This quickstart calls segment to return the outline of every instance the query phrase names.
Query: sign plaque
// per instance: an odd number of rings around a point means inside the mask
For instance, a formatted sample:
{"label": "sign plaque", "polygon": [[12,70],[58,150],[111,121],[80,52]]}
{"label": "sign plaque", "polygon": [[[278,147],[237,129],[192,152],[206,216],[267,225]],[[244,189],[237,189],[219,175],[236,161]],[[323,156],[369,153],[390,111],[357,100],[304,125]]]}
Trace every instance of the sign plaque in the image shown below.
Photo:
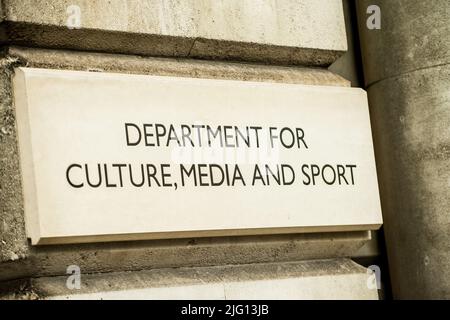
{"label": "sign plaque", "polygon": [[24,192],[27,233],[33,244],[47,244],[167,238],[281,233],[343,231],[378,229],[382,221],[366,93],[362,89],[350,88],[239,81],[24,68],[17,68],[14,77],[14,93]]}

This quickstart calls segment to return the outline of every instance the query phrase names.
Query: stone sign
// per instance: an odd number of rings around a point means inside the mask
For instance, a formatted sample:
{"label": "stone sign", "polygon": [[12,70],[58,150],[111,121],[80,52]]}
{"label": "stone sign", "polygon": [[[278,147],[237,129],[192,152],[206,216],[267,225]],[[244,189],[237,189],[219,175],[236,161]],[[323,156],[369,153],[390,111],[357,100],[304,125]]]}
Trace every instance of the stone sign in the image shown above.
{"label": "stone sign", "polygon": [[14,92],[23,182],[27,233],[33,244],[44,244],[188,237],[282,233],[340,231],[377,229],[382,222],[366,94],[363,90],[352,88],[221,80],[23,68],[17,68],[14,78]]}

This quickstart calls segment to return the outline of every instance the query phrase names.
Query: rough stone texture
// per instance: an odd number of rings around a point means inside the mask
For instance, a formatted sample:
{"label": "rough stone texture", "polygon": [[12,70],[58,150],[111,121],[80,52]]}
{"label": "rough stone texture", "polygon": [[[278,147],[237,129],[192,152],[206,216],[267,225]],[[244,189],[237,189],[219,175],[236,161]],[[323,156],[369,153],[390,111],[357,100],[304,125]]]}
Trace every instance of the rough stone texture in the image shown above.
{"label": "rough stone texture", "polygon": [[10,57],[0,58],[0,261],[13,260],[17,260],[24,257],[28,251],[28,245],[25,235],[22,194],[18,152],[16,140],[15,115],[12,103],[11,85],[10,80],[12,73],[12,69],[17,63],[17,59]]}
{"label": "rough stone texture", "polygon": [[72,245],[31,247],[28,257],[22,260],[5,262],[1,263],[0,281],[31,276],[38,276],[61,275],[65,274],[67,267],[74,264],[80,266],[83,271],[88,273],[97,272],[129,271],[146,269],[191,266],[205,266],[225,264],[234,264],[299,260],[342,257],[352,256],[360,247],[370,239],[370,232],[343,232],[327,234],[305,234],[206,238],[104,243]]}
{"label": "rough stone texture", "polygon": [[[32,276],[64,275],[68,265],[77,264],[86,272],[98,272],[127,271],[158,268],[217,265],[327,258],[351,256],[365,243],[370,240],[370,232],[355,232],[261,236],[253,237],[232,237],[105,243],[80,245],[29,247],[25,236],[21,195],[20,178],[13,118],[2,117],[2,124],[9,123],[8,135],[1,135],[1,155],[8,154],[2,163],[7,163],[1,167],[0,183],[7,192],[1,192],[0,213],[3,220],[12,221],[7,223],[12,227],[0,233],[7,245],[1,245],[0,280],[15,279]],[[223,63],[177,59],[149,58],[130,56],[20,48],[14,47],[9,49],[3,61],[1,111],[8,110],[8,114],[13,115],[9,78],[12,66],[17,64],[35,67],[132,73],[187,76],[196,77],[327,85],[350,86],[348,81],[326,70],[292,67],[261,66],[239,63]],[[10,261],[17,258],[26,256],[26,259]]]}
{"label": "rough stone texture", "polygon": [[[450,63],[450,2],[446,0],[423,1],[419,0],[356,0],[358,11],[358,21],[360,33],[365,82],[367,86],[380,80],[424,68]],[[367,17],[366,10],[369,5],[378,5],[381,10],[381,30],[369,30],[366,26]]]}
{"label": "rough stone texture", "polygon": [[204,61],[188,59],[148,58],[139,56],[95,53],[83,53],[74,51],[37,49],[31,49],[16,47],[11,47],[8,52],[10,56],[17,58],[26,66],[31,67],[94,71],[160,75],[165,76],[174,76],[197,77],[215,79],[227,79],[305,84],[312,85],[343,86],[350,86],[350,82],[342,77],[324,69],[296,67],[262,65],[243,63],[235,63],[212,61]]}
{"label": "rough stone texture", "polygon": [[450,298],[450,217],[449,213],[450,203],[450,108],[450,65],[440,67],[428,68],[379,82],[371,86],[368,91],[371,105],[371,113],[375,137],[375,143],[386,238],[392,285],[395,296],[401,298]]}
{"label": "rough stone texture", "polygon": [[[338,59],[327,68],[332,72],[350,81],[352,87],[363,87],[364,78],[363,79],[358,36],[358,29],[356,19],[356,8],[354,0],[343,0],[343,4],[346,28],[348,50]],[[363,246],[356,254],[357,257],[374,259],[382,254],[382,249],[379,245],[378,234],[379,231],[372,231],[372,239]]]}
{"label": "rough stone texture", "polygon": [[[59,48],[93,50],[107,52],[148,55],[225,59],[311,65],[329,65],[347,50],[343,11],[341,0],[328,0],[326,6],[315,0],[290,0],[282,1],[264,0],[255,2],[251,0],[226,0],[216,1],[206,0],[168,1],[146,0],[137,1],[133,0],[118,1],[98,0],[4,0],[5,18],[3,25],[3,41],[20,45]],[[80,7],[80,27],[69,29],[67,22],[73,21],[73,5]]]}
{"label": "rough stone texture", "polygon": [[[392,1],[365,1],[358,1],[358,16],[364,66],[365,80],[367,84],[378,172],[388,259],[394,298],[410,299],[450,298],[450,218],[449,214],[450,200],[450,174],[448,169],[450,161],[450,60],[450,26],[448,19],[450,12],[450,2],[437,0],[430,2],[414,0]],[[379,5],[381,9],[381,30],[368,30],[365,25],[367,16],[366,9],[369,4]]]}
{"label": "rough stone texture", "polygon": [[81,274],[81,286],[79,290],[69,290],[66,285],[67,276],[33,279],[23,282],[21,286],[6,284],[0,294],[0,298],[13,299],[194,299],[350,299],[378,299],[377,289],[369,289],[367,285],[370,275],[367,270],[348,259],[324,260],[231,266],[150,270],[127,273],[93,274]]}

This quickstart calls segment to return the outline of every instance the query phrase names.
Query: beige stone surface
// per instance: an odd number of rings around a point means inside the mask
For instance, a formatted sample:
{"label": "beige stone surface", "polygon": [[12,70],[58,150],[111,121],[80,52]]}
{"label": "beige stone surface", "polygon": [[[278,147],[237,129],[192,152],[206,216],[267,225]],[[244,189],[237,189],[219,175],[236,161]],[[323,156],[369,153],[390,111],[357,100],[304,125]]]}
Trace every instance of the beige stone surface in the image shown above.
{"label": "beige stone surface", "polygon": [[[224,235],[364,230],[379,228],[381,221],[377,183],[365,93],[358,89],[164,77],[21,68],[16,71],[14,87],[25,198],[26,231],[34,244]],[[178,147],[173,144],[160,146],[127,146],[125,136],[128,131],[132,141],[142,136],[139,128],[146,120],[176,127],[187,124],[220,125],[251,126],[256,124],[262,127],[257,143],[256,134],[249,134],[252,146],[241,145],[231,148],[200,146],[202,138],[192,135],[194,148]],[[210,186],[211,181],[221,179],[217,169],[204,175],[207,186],[197,186],[197,180],[181,173],[181,165],[187,168],[200,163],[228,166],[232,170],[237,164],[245,182],[223,183],[220,187]],[[133,187],[130,173],[114,174],[113,163],[128,163],[132,166],[150,163],[158,166],[156,180],[148,180],[142,188]],[[295,178],[292,184],[281,186],[272,181],[270,186],[252,182],[256,165],[262,169],[267,163],[274,171],[277,165],[285,164],[293,166],[286,176]],[[281,147],[282,127],[300,128],[307,142],[298,140],[294,148]],[[101,187],[89,187],[87,168],[98,162],[103,168]],[[306,179],[311,182],[311,173],[305,174],[314,163],[319,171],[326,163],[328,172],[317,176],[315,185],[305,185]],[[169,185],[164,188],[155,184],[163,183],[159,166],[164,163],[169,166],[165,171]],[[278,127],[274,147],[268,142],[270,126]],[[132,129],[124,131],[124,122],[133,123]],[[356,167],[349,172],[348,164]],[[336,175],[342,168],[342,177]],[[157,144],[154,136],[150,140]],[[69,170],[74,163],[78,166]]]}
{"label": "beige stone surface", "polygon": [[[169,56],[183,56],[209,58],[289,63],[313,65],[328,65],[347,49],[344,19],[341,0],[328,0],[325,5],[317,0],[284,1],[262,0],[264,1],[240,0],[215,1],[209,0],[167,1],[147,0],[142,1],[72,0],[49,1],[45,0],[4,0],[5,11],[4,38],[14,43],[48,47],[82,49]],[[70,22],[75,20],[81,23],[72,29]]]}
{"label": "beige stone surface", "polygon": [[11,59],[18,61],[20,65],[41,68],[88,71],[111,72],[133,74],[143,74],[200,78],[238,80],[298,84],[349,87],[351,82],[341,76],[321,68],[311,68],[295,66],[283,66],[236,62],[228,62],[188,59],[178,59],[136,56],[89,52],[85,52],[17,47],[13,46],[8,48],[8,54]]}
{"label": "beige stone surface", "polygon": [[134,56],[11,47],[8,51],[8,55],[2,60],[2,88],[0,101],[6,116],[0,118],[1,123],[7,130],[1,132],[2,150],[10,150],[1,153],[7,155],[1,168],[0,183],[4,192],[0,192],[3,224],[2,231],[1,260],[9,262],[2,263],[0,277],[2,281],[15,278],[60,275],[65,274],[67,266],[75,263],[87,272],[129,271],[150,268],[157,268],[266,262],[353,256],[358,248],[370,239],[367,232],[347,232],[316,234],[269,235],[253,237],[227,237],[148,241],[102,243],[75,245],[30,247],[27,241],[24,228],[22,195],[16,139],[15,116],[11,97],[10,78],[16,65],[77,70],[90,70],[114,72],[225,79],[335,86],[350,86],[348,81],[326,70],[311,68],[267,66],[239,63],[226,63],[180,59],[156,58],[146,58]]}
{"label": "beige stone surface", "polygon": [[361,68],[359,43],[357,22],[354,16],[353,12],[355,5],[355,1],[351,0],[343,0],[343,4],[345,20],[348,50],[332,64],[327,69],[340,76],[351,81],[351,87],[362,87],[364,81]]}
{"label": "beige stone surface", "polygon": [[194,37],[229,41],[250,42],[258,42],[281,46],[344,50],[346,49],[344,19],[341,0],[329,0],[326,5],[315,0],[287,1],[278,2],[272,1],[251,1],[245,0],[211,1],[207,0],[167,1],[144,0],[140,1],[74,0],[41,1],[37,0],[7,0],[4,7],[7,21],[64,26],[68,17],[67,8],[72,5],[80,6],[81,28],[136,33],[160,34],[164,36]]}
{"label": "beige stone surface", "polygon": [[13,74],[13,69],[17,64],[17,59],[10,57],[2,57],[0,60],[0,261],[12,260],[16,261],[26,255],[28,244],[26,238],[24,225],[23,206],[22,189],[17,141],[15,115],[12,99],[11,84],[10,80]]}
{"label": "beige stone surface", "polygon": [[81,273],[81,284],[80,289],[69,290],[66,285],[67,276],[46,278],[37,278],[30,280],[23,291],[10,292],[4,291],[0,296],[4,298],[75,299],[224,299],[230,300],[237,299],[378,299],[378,292],[370,286],[372,275],[364,268],[348,259],[330,259],[324,260],[262,264],[254,264],[235,266],[223,266],[199,268],[188,268],[147,270],[128,273],[115,273],[90,275]]}
{"label": "beige stone surface", "polygon": [[[153,58],[135,56],[12,47],[8,51],[8,57],[2,60],[2,88],[0,102],[8,117],[0,117],[1,125],[8,128],[7,133],[0,132],[2,143],[0,147],[9,150],[6,165],[0,167],[4,170],[0,177],[1,187],[9,192],[1,192],[0,210],[2,220],[8,222],[2,230],[1,260],[0,271],[1,289],[6,287],[5,280],[33,277],[65,275],[67,266],[75,264],[80,266],[83,273],[103,273],[123,271],[129,273],[136,270],[190,266],[209,266],[214,265],[289,261],[353,256],[362,245],[371,239],[368,232],[348,232],[249,236],[120,242],[48,246],[28,246],[24,230],[19,167],[15,131],[15,122],[9,81],[14,65],[37,67],[128,73],[241,80],[335,86],[350,86],[348,81],[326,70],[314,68],[286,67],[237,63],[227,63],[181,59]],[[22,283],[13,289],[21,291]],[[27,296],[34,297],[34,293]]]}
{"label": "beige stone surface", "polygon": [[29,277],[64,275],[69,265],[78,265],[86,273],[132,271],[145,269],[166,268],[189,266],[204,266],[269,262],[292,261],[331,258],[338,258],[354,256],[358,249],[371,239],[369,232],[338,232],[340,233],[308,234],[295,234],[225,237],[176,239],[161,240],[100,243],[54,246],[36,246],[24,247],[28,250],[26,259],[3,262],[1,266],[0,281]]}

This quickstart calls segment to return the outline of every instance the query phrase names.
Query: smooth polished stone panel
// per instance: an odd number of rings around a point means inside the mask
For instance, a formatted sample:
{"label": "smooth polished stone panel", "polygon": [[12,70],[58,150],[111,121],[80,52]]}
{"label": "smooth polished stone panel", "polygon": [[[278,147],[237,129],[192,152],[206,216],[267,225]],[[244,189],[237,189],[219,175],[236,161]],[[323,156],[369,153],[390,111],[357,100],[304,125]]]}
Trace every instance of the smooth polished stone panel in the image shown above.
{"label": "smooth polished stone panel", "polygon": [[14,80],[14,91],[24,189],[27,234],[34,244],[41,244],[227,235],[364,230],[377,229],[382,224],[366,94],[362,89],[239,81],[201,79],[23,68],[17,68]]}
{"label": "smooth polished stone panel", "polygon": [[[41,257],[46,260],[45,252],[51,251],[56,254],[50,258],[54,263],[50,265],[46,262],[41,265],[46,271],[58,269],[58,263],[53,258],[61,262],[58,253],[65,252],[66,245],[59,250],[52,251],[52,247],[31,247],[26,239],[23,206],[22,189],[16,131],[16,124],[12,98],[12,79],[13,69],[19,61],[22,66],[87,71],[91,70],[107,72],[202,78],[303,84],[310,85],[349,86],[349,82],[343,78],[324,69],[250,64],[187,59],[152,58],[148,57],[61,50],[9,47],[7,51],[7,56],[1,59],[2,71],[0,75],[0,183],[2,189],[0,200],[3,210],[2,223],[0,229],[4,243],[0,248],[0,261],[13,260],[20,265],[8,264],[6,268],[12,272],[5,271],[1,276],[10,278],[27,273],[35,276],[41,269],[33,256],[38,249]],[[295,246],[290,246],[290,241],[286,240],[285,245],[289,245],[289,249],[286,254],[297,254],[297,257],[319,257],[350,256],[359,241],[353,241],[353,236],[348,239],[347,245],[343,246],[332,235],[326,236],[331,245],[323,244],[319,247],[327,249],[315,249],[308,245],[300,250]],[[193,254],[186,254],[187,259],[196,263],[211,259],[223,258],[226,264],[231,260],[242,261],[242,257],[224,255],[213,246],[206,250],[199,250],[203,258]],[[142,252],[140,263],[136,267],[141,268],[148,263],[156,262],[163,266],[181,264],[174,253],[162,254],[165,248],[160,251],[160,259],[149,261]],[[282,255],[271,255],[271,250],[262,249],[256,250],[247,250],[252,254],[244,254],[246,261],[266,261],[267,257],[284,259]],[[135,265],[120,258],[111,260],[106,256],[102,263],[117,262],[115,271]],[[83,260],[92,267],[91,271],[96,272],[98,267],[97,260]],[[84,246],[80,246],[78,250],[71,251],[75,255],[84,255]],[[117,242],[107,244],[111,248],[121,248],[122,243]],[[168,246],[167,250],[172,251],[174,246]],[[276,245],[273,250],[281,250]],[[134,244],[140,246],[142,241]],[[131,245],[130,241],[123,245]]]}

